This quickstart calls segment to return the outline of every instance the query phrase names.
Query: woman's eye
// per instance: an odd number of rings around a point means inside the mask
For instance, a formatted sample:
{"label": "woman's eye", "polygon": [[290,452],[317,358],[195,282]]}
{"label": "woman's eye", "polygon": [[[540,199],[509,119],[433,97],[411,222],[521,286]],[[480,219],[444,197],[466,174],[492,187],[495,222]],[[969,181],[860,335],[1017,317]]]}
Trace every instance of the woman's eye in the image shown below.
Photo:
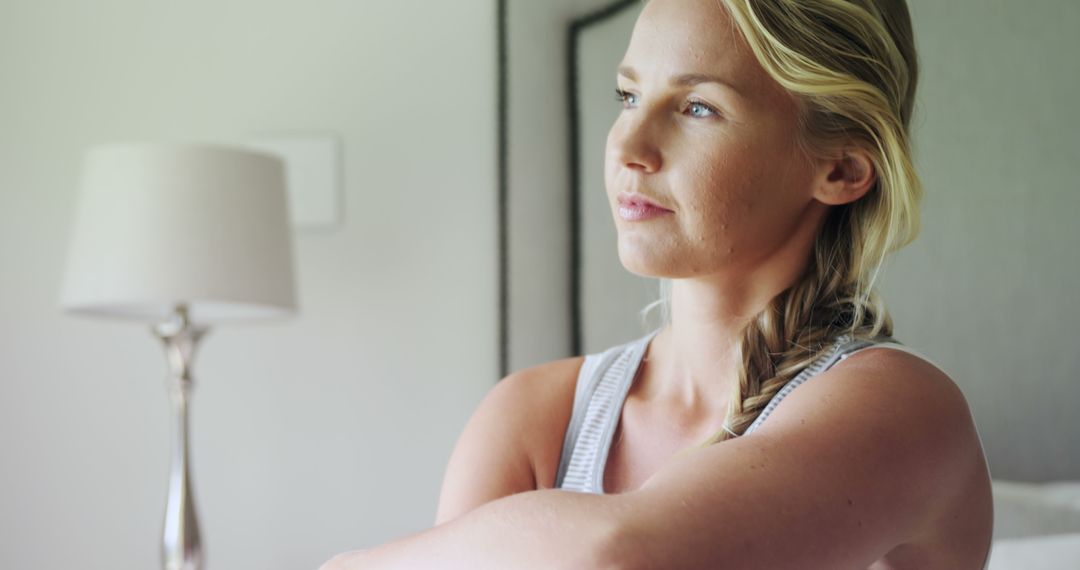
{"label": "woman's eye", "polygon": [[624,108],[628,108],[637,105],[637,96],[633,94],[618,88],[615,88],[615,96],[616,100],[622,103]]}
{"label": "woman's eye", "polygon": [[706,118],[718,115],[717,111],[708,105],[700,102],[691,101],[686,110],[691,116],[699,118]]}

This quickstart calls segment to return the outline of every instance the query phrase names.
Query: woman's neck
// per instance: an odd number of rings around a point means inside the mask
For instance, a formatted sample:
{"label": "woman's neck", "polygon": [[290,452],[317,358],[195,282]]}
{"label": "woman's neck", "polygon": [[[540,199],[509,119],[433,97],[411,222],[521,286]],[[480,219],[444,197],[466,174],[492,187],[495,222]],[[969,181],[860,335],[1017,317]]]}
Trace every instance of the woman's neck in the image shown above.
{"label": "woman's neck", "polygon": [[715,275],[673,280],[670,311],[671,321],[653,340],[646,355],[646,378],[641,387],[640,395],[691,413],[722,418],[730,399],[737,391],[741,361],[737,347],[748,323],[766,309],[772,299],[797,282],[804,272],[811,254],[813,231],[812,227],[802,235],[797,235],[767,262],[753,270],[737,270]]}

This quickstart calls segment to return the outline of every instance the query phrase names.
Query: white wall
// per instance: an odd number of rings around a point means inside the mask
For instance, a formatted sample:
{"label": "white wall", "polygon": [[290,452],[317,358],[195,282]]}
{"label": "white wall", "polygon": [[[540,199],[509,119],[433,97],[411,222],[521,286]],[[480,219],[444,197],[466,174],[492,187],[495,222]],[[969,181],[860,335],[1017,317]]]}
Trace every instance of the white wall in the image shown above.
{"label": "white wall", "polygon": [[910,4],[923,69],[913,126],[917,166],[925,184],[924,231],[916,242],[900,253],[886,276],[884,292],[895,318],[898,337],[935,359],[961,386],[974,413],[993,475],[1003,478],[1040,481],[1080,477],[1080,345],[1074,330],[1080,319],[1080,253],[1080,226],[1074,222],[1080,210],[1080,183],[1077,178],[1080,86],[1080,3],[1070,0],[1010,2],[911,0]]}
{"label": "white wall", "polygon": [[339,550],[369,546],[431,524],[443,468],[457,434],[481,396],[496,381],[495,172],[495,14],[493,2],[400,0],[278,2],[193,0],[175,3],[128,0],[44,2],[4,0],[0,10],[0,568],[156,568],[168,463],[169,420],[163,354],[145,326],[63,317],[56,306],[82,154],[88,146],[115,140],[231,140],[255,133],[308,131],[335,132],[343,142],[344,222],[339,228],[295,236],[301,315],[293,321],[270,325],[222,327],[207,337],[197,362],[192,424],[194,484],[210,569],[311,569]]}

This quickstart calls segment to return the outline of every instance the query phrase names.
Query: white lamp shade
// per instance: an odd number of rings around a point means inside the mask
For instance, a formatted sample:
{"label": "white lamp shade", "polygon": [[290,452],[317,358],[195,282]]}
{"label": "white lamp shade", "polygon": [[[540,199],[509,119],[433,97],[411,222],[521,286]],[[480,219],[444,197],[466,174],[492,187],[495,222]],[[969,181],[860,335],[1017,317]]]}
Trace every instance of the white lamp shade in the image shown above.
{"label": "white lamp shade", "polygon": [[87,154],[61,299],[62,307],[71,312],[159,321],[166,318],[177,304],[187,304],[191,321],[205,322],[282,316],[296,310],[292,250],[283,162],[272,156],[238,148],[198,145],[129,144],[98,147]]}

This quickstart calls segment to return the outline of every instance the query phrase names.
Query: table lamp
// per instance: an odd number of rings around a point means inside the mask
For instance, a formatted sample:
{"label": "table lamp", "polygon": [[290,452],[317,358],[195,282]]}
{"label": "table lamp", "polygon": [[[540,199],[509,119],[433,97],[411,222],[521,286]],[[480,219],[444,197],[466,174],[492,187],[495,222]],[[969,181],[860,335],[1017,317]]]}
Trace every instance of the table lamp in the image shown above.
{"label": "table lamp", "polygon": [[191,369],[196,346],[211,324],[284,316],[296,311],[290,231],[283,165],[278,158],[243,149],[209,145],[173,144],[120,144],[92,149],[86,156],[61,300],[63,310],[77,314],[131,319],[153,323],[152,331],[164,343],[169,371],[168,385],[175,423],[162,544],[162,563],[164,570],[200,570],[204,560],[190,479],[188,435],[188,404],[193,381]]}

